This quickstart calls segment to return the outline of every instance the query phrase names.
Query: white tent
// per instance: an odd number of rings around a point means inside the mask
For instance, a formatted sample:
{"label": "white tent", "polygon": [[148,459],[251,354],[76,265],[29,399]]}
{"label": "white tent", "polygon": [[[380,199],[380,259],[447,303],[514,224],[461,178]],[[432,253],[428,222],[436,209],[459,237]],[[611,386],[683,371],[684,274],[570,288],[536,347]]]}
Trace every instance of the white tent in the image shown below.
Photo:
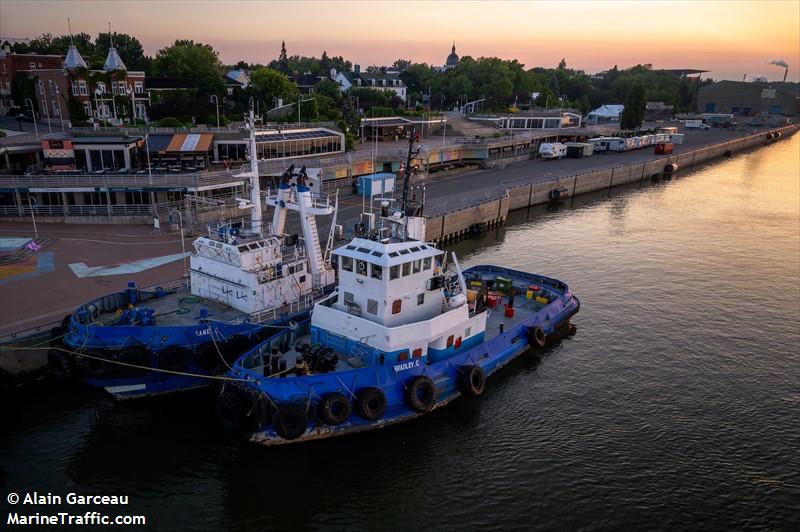
{"label": "white tent", "polygon": [[619,121],[622,112],[625,106],[621,104],[612,104],[608,105],[603,105],[587,114],[587,122],[593,123],[604,122]]}

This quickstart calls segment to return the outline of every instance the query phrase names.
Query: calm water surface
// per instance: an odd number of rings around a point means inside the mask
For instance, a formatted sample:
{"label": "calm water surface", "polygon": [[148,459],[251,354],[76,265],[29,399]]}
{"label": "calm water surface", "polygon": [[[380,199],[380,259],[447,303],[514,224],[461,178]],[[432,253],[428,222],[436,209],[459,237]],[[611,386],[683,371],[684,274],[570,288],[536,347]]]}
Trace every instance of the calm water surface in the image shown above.
{"label": "calm water surface", "polygon": [[93,393],[47,395],[14,407],[0,433],[0,485],[7,491],[118,493],[132,498],[126,512],[146,514],[150,530],[327,528],[416,530],[425,527],[456,529],[741,529],[798,530],[800,519],[800,134],[787,141],[681,174],[669,182],[578,199],[556,211],[516,212],[505,229],[455,246],[465,264],[494,263],[555,276],[569,283],[582,302],[577,335],[539,356],[529,352],[491,380],[484,398],[461,401],[415,422],[369,434],[273,450],[232,441],[217,433],[204,397],[121,406]]}

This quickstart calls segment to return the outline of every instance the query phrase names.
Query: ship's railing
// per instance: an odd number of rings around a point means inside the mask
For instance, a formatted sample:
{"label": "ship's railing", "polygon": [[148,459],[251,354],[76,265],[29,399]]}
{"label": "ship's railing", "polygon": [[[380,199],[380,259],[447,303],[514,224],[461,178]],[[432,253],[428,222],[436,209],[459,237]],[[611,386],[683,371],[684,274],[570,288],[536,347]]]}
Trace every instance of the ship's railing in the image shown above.
{"label": "ship's railing", "polygon": [[315,302],[324,292],[320,289],[315,289],[297,300],[290,302],[286,305],[250,314],[246,316],[236,319],[228,323],[239,324],[247,322],[261,324],[269,321],[273,321],[288,314],[294,314],[306,309],[311,308]]}

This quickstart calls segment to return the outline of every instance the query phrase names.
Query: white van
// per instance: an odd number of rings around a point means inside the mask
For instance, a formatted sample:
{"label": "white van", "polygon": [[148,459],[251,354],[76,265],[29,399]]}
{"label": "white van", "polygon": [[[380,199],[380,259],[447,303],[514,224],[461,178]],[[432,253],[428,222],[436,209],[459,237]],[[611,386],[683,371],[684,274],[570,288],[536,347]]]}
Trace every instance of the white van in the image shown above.
{"label": "white van", "polygon": [[542,143],[539,148],[539,154],[541,158],[546,159],[561,159],[566,156],[567,149],[565,145],[561,143]]}
{"label": "white van", "polygon": [[695,119],[697,120],[686,120],[684,123],[684,127],[688,129],[697,129],[706,130],[711,129],[709,125],[704,123],[703,120]]}

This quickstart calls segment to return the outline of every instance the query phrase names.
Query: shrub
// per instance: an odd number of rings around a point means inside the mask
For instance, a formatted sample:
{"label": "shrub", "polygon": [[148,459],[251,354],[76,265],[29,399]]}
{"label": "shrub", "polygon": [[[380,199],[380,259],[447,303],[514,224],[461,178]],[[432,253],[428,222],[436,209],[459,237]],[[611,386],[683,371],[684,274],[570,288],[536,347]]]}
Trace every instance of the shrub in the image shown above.
{"label": "shrub", "polygon": [[173,117],[166,117],[161,119],[156,123],[160,127],[181,127],[184,125],[179,120]]}

